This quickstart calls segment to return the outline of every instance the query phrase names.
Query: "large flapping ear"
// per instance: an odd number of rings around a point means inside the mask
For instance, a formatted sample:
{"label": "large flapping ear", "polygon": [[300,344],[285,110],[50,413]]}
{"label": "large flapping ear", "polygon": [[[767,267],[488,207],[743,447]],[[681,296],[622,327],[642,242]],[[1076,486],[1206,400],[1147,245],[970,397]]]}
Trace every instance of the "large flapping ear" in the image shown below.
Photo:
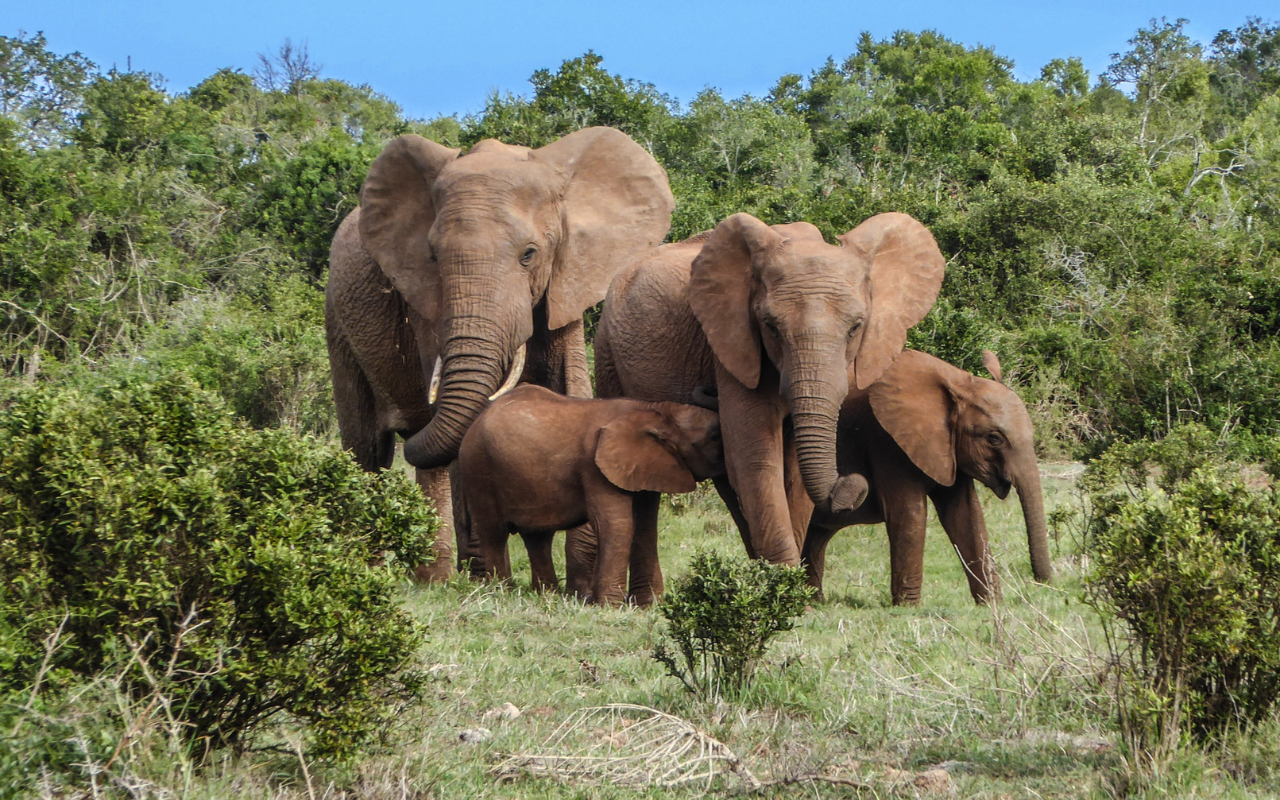
{"label": "large flapping ear", "polygon": [[785,241],[783,236],[750,214],[738,213],[725,219],[714,229],[693,261],[688,295],[691,307],[716,357],[737,380],[749,388],[756,388],[760,377],[761,343],[752,316],[750,297],[755,276],[754,261]]}
{"label": "large flapping ear", "polygon": [[614,275],[649,250],[661,244],[669,230],[674,201],[665,171],[645,149],[621,132],[605,126],[581,129],[535,151],[532,156],[555,166],[567,179],[562,199],[564,240],[560,243],[557,261],[547,292],[549,329],[557,329],[581,317],[585,310],[603,299]]}
{"label": "large flapping ear", "polygon": [[696,481],[691,473],[678,458],[671,443],[674,433],[658,411],[638,410],[623,415],[612,421],[601,430],[595,452],[595,463],[610,482],[626,491],[650,491],[666,493],[681,493],[693,491],[696,487]]}
{"label": "large flapping ear", "polygon": [[1003,384],[1001,364],[998,358],[994,352],[985,348],[982,352],[982,361],[984,366],[995,381]]}
{"label": "large flapping ear", "polygon": [[939,360],[919,352],[907,350],[896,361],[869,390],[871,406],[876,419],[918,468],[939,484],[949,486],[954,483],[956,474],[955,440],[956,402],[943,367],[950,367]]}
{"label": "large flapping ear", "polygon": [[413,308],[428,320],[438,319],[439,285],[438,269],[433,260],[427,238],[436,215],[431,198],[431,189],[440,171],[457,157],[459,150],[445,147],[417,135],[404,135],[390,142],[372,164],[361,190],[359,229],[363,245]]}
{"label": "large flapping ear", "polygon": [[922,319],[934,305],[942,283],[945,261],[931,233],[919,222],[909,215],[894,212],[875,215],[839,238],[845,246],[855,249],[866,259],[871,300],[869,314],[855,361],[856,386],[861,389],[875,382],[894,360],[904,347],[908,330]]}

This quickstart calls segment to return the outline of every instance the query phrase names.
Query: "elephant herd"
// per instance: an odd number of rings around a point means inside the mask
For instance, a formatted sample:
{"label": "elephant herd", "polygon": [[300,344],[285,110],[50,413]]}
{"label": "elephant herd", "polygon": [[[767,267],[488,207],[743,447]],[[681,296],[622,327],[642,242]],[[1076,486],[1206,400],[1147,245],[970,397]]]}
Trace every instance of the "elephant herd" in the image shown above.
{"label": "elephant herd", "polygon": [[[804,221],[770,226],[742,212],[685,241],[663,244],[675,205],[664,170],[645,150],[617,129],[582,129],[537,150],[484,140],[463,153],[410,134],[391,141],[374,162],[361,191],[360,205],[343,220],[333,241],[326,299],[326,325],[341,441],[367,471],[390,467],[397,433],[405,439],[404,455],[444,522],[433,563],[418,569],[419,579],[440,579],[469,564],[471,574],[510,578],[507,538],[523,535],[537,588],[558,587],[550,550],[555,532],[566,530],[566,591],[601,604],[650,603],[663,591],[656,536],[659,493],[691,491],[699,480],[711,479],[736,523],[749,557],[807,568],[811,584],[821,589],[827,543],[848,525],[884,522],[889,535],[894,603],[920,601],[927,497],[965,565],[974,600],[985,601],[998,591],[974,480],[1003,497],[1017,487],[1024,513],[1033,571],[1039,581],[1052,577],[1031,421],[1018,395],[1003,385],[995,355],[982,354],[993,380],[979,378],[923,353],[904,350],[908,331],[933,308],[946,264],[929,230],[907,214],[879,213],[829,244],[816,227]],[[604,299],[594,341],[595,395],[587,362],[582,313]]]}

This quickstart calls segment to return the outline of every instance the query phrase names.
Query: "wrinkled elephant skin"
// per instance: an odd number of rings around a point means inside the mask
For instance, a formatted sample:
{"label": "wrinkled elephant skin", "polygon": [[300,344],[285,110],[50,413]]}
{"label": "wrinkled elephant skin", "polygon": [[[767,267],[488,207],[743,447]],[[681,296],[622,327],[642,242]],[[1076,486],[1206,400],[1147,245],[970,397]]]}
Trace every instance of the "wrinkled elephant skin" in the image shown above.
{"label": "wrinkled elephant skin", "polygon": [[988,554],[987,532],[974,481],[984,484],[1003,500],[1014,487],[1021,501],[1034,577],[1041,582],[1051,581],[1052,569],[1048,552],[1042,492],[1031,420],[1020,397],[1001,382],[1001,368],[994,354],[984,351],[984,361],[995,380],[980,378],[923,353],[907,350],[868,391],[853,391],[841,410],[838,441],[841,472],[854,471],[870,477],[868,500],[853,513],[815,512],[802,551],[811,584],[822,591],[826,547],[834,534],[848,525],[885,523],[890,542],[891,593],[894,604],[914,604],[920,601],[926,522],[926,497],[933,502],[941,523],[963,562],[974,601],[985,602],[999,596],[999,583]]}

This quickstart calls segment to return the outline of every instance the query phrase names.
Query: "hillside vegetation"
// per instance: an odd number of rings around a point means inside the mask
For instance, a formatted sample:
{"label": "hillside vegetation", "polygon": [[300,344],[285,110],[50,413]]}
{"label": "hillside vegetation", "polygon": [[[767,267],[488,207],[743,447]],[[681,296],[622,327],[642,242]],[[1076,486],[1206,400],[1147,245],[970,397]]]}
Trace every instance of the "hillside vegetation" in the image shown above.
{"label": "hillside vegetation", "polygon": [[1078,59],[1054,59],[1033,82],[1016,78],[1011,61],[984,47],[966,47],[931,31],[859,38],[844,61],[829,60],[806,75],[783,75],[763,97],[728,98],[709,88],[683,105],[653,85],[612,75],[593,52],[533,74],[529,94],[496,93],[476,116],[413,120],[375,89],[323,77],[304,51],[285,47],[252,75],[224,68],[185,92],[168,91],[160,75],[100,69],[77,54],[51,54],[40,35],[0,39],[0,368],[14,379],[57,380],[89,370],[186,368],[255,426],[286,424],[321,433],[333,428],[320,311],[329,239],[343,215],[355,205],[366,168],[388,139],[409,131],[464,149],[487,136],[536,147],[585,125],[615,125],[648,147],[668,170],[677,201],[673,240],[708,228],[730,213],[746,210],[771,223],[805,219],[834,236],[881,210],[908,211],[931,228],[949,261],[942,296],[911,344],[974,370],[983,346],[996,350],[1037,417],[1046,452],[1090,456],[1115,439],[1161,436],[1180,422],[1198,421],[1245,447],[1276,430],[1280,369],[1280,26],[1253,18],[1204,45],[1190,40],[1181,22],[1158,21],[1137,32],[1103,75],[1089,76]]}

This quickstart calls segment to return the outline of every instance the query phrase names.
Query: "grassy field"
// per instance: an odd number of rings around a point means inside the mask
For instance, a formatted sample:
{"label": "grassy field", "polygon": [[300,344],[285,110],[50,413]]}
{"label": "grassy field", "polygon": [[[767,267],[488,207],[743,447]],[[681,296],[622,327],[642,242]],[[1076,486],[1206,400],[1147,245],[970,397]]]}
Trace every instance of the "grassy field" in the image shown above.
{"label": "grassy field", "polygon": [[[407,588],[405,601],[431,632],[422,659],[433,677],[428,700],[403,714],[386,750],[342,768],[309,765],[290,755],[235,761],[189,784],[184,795],[289,797],[606,798],[701,796],[709,788],[702,783],[671,790],[559,783],[525,775],[499,781],[491,770],[508,754],[534,752],[575,710],[612,703],[644,704],[684,718],[728,746],[763,784],[816,774],[846,783],[806,780],[755,789],[764,797],[1116,797],[1277,797],[1273,738],[1253,736],[1232,762],[1191,751],[1160,784],[1139,786],[1127,780],[1112,728],[1100,629],[1079,597],[1081,565],[1069,540],[1052,544],[1058,581],[1051,587],[1032,583],[1018,503],[999,501],[983,490],[983,501],[1005,590],[997,608],[976,607],[943,531],[931,522],[922,605],[914,609],[889,606],[887,542],[882,527],[845,530],[830,546],[826,603],[812,610],[775,645],[747,697],[736,704],[705,705],[685,693],[648,655],[662,628],[656,611],[585,607],[563,596],[532,594],[520,539],[511,540],[517,586],[513,589],[456,580],[444,586]],[[699,547],[738,555],[742,547],[714,492],[700,491],[674,509],[664,503],[660,540],[667,577],[678,576]],[[1075,465],[1045,467],[1048,509],[1071,502]],[[745,794],[750,787],[739,777],[724,776],[710,785],[715,794]],[[479,744],[461,741],[461,733],[483,727],[493,735]],[[587,726],[577,741],[597,741],[614,731]],[[522,712],[512,720],[489,712],[507,702]]]}

